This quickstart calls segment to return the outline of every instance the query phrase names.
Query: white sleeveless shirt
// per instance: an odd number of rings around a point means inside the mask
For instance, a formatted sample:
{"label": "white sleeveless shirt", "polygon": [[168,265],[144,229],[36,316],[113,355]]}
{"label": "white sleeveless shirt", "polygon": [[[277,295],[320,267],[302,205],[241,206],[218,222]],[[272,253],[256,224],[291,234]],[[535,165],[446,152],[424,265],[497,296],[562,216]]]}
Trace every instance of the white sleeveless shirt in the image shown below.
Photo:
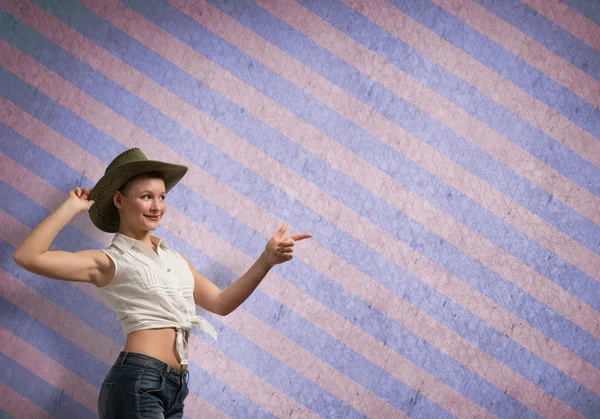
{"label": "white sleeveless shirt", "polygon": [[218,333],[209,322],[201,316],[196,315],[196,307],[193,295],[194,291],[194,277],[185,259],[177,252],[169,248],[165,240],[159,237],[151,235],[151,240],[157,247],[158,254],[143,242],[117,232],[108,248],[102,250],[115,262],[116,270],[114,278],[107,286],[99,287],[100,292],[104,295],[110,308],[115,312],[122,325],[125,335],[138,330],[171,327],[176,328],[176,347],[181,364],[188,364],[188,338],[193,325],[210,334],[216,341]]}

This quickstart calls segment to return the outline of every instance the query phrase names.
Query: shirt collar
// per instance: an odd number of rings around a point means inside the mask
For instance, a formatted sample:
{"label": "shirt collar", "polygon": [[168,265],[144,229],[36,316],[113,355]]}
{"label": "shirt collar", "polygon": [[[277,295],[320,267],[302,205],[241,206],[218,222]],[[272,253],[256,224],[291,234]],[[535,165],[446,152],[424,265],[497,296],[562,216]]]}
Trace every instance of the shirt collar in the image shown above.
{"label": "shirt collar", "polygon": [[[112,240],[112,244],[114,244],[118,247],[125,252],[129,252],[134,246],[143,251],[149,250],[154,253],[146,244],[139,240],[130,237],[124,234],[117,232]],[[164,239],[158,236],[150,235],[151,242],[157,246],[163,249],[169,249],[168,245]]]}

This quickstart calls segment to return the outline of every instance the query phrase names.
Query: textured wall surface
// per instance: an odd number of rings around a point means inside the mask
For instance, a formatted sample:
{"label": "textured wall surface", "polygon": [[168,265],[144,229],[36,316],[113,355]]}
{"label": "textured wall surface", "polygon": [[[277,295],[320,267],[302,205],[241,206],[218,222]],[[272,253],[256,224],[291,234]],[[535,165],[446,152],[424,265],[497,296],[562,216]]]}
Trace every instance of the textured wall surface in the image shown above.
{"label": "textured wall surface", "polygon": [[[219,341],[196,329],[191,339],[190,392],[186,405],[187,418],[396,418],[475,418],[600,417],[600,3],[594,0],[211,0],[1,0],[0,13],[0,418],[94,418],[100,384],[125,342],[122,328],[94,286],[51,280],[26,272],[11,259],[21,239],[64,200],[73,186],[92,187],[112,159],[127,148],[141,147],[149,157],[189,165],[189,173],[166,197],[170,208],[156,233],[187,257],[205,276],[224,289],[248,269],[284,221],[289,233],[310,232],[313,238],[296,243],[293,261],[274,267],[253,295],[233,314],[223,317],[197,310],[217,328]],[[79,214],[57,237],[51,249],[72,251],[107,247],[112,236],[96,230],[86,214]]]}

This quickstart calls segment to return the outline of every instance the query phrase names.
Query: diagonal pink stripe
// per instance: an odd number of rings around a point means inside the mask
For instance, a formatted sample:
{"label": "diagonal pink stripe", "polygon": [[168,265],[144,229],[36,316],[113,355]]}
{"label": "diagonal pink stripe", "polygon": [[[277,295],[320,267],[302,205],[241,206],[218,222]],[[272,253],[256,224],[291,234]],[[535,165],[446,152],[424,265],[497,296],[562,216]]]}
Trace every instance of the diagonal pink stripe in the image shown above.
{"label": "diagonal pink stripe", "polygon": [[[3,344],[3,353],[45,381],[63,392],[68,396],[93,412],[97,411],[98,389],[34,347],[0,326],[0,340]],[[18,302],[32,297],[35,292],[24,285],[5,271],[0,269],[0,279],[9,283],[14,289],[8,292],[15,292],[14,296],[10,295],[8,299],[18,306]],[[3,286],[1,292],[4,299],[6,293]],[[15,286],[15,282],[21,284]]]}
{"label": "diagonal pink stripe", "polygon": [[440,122],[542,189],[556,197],[596,223],[600,225],[600,212],[595,210],[600,204],[600,199],[578,185],[557,171],[531,155],[440,95],[378,57],[342,32],[334,28],[300,5],[290,0],[281,0],[277,2],[258,0],[259,5],[299,31],[332,52],[406,101]]}
{"label": "diagonal pink stripe", "polygon": [[[562,144],[580,154],[583,158],[600,167],[600,143],[593,135],[496,73],[432,31],[414,20],[383,0],[368,1],[364,0],[342,0],[351,7],[420,52],[468,83]],[[600,83],[594,81],[592,88],[596,88],[597,94],[585,88],[586,95],[591,96],[588,101],[600,107]],[[579,80],[579,84],[586,84]]]}
{"label": "diagonal pink stripe", "polygon": [[[171,0],[172,4],[206,27],[293,83],[302,86],[304,90],[349,119],[389,146],[402,153],[410,159],[471,198],[589,275],[600,280],[600,257],[565,234],[452,161],[379,114],[375,113],[367,106],[262,38],[213,6],[205,2],[195,2],[193,7],[186,3],[178,0]],[[360,120],[355,115],[369,115],[368,119]],[[236,97],[228,97],[235,102]]]}
{"label": "diagonal pink stripe", "polygon": [[591,76],[573,65],[505,21],[486,8],[471,0],[432,0],[437,4],[462,20],[469,25],[529,64],[547,75],[551,78],[596,107],[600,107],[600,83]]}
{"label": "diagonal pink stripe", "polygon": [[[168,92],[167,91],[167,93],[168,93]],[[88,116],[89,116],[89,115],[88,114]],[[185,162],[184,161],[184,163],[185,163]]]}
{"label": "diagonal pink stripe", "polygon": [[568,6],[567,4],[560,0],[520,0],[525,4],[537,12],[541,14],[573,35],[586,43],[598,51],[600,51],[600,26]]}
{"label": "diagonal pink stripe", "polygon": [[40,419],[52,419],[53,416],[32,402],[28,399],[4,384],[0,381],[0,409],[1,409],[16,419],[29,419],[33,418]]}

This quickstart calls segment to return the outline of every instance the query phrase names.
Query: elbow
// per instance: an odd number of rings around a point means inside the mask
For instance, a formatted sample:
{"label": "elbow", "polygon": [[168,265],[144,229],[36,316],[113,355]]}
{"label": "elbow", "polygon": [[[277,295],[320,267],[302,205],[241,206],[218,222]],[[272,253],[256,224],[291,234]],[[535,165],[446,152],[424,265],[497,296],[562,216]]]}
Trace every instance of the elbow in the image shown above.
{"label": "elbow", "polygon": [[15,263],[24,268],[26,268],[27,262],[23,255],[18,252],[15,252],[13,255],[13,259]]}
{"label": "elbow", "polygon": [[227,304],[222,303],[218,300],[209,303],[207,302],[199,302],[197,298],[195,298],[195,305],[211,313],[216,314],[220,316],[226,316],[232,312],[235,309],[227,307]]}
{"label": "elbow", "polygon": [[230,299],[226,298],[223,291],[220,291],[218,295],[214,301],[214,313],[222,316],[226,316],[235,310],[236,307],[232,306]]}
{"label": "elbow", "polygon": [[233,310],[226,307],[219,307],[215,312],[215,314],[217,314],[221,316],[226,316],[230,314]]}
{"label": "elbow", "polygon": [[38,265],[39,266],[38,262],[39,260],[37,256],[32,256],[31,254],[27,255],[17,251],[13,255],[13,259],[15,263],[16,263],[24,269],[29,271],[34,272]]}

